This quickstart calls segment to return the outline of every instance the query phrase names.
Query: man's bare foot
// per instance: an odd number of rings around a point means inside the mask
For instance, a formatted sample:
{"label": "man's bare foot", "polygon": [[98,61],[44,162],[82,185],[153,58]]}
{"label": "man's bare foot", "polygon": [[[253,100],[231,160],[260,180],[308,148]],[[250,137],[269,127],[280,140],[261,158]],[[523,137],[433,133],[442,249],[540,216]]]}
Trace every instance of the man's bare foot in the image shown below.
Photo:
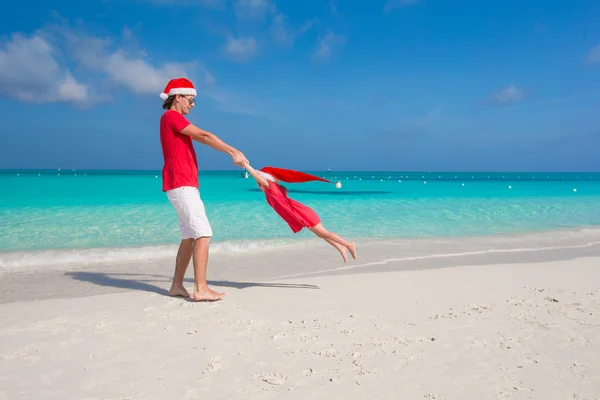
{"label": "man's bare foot", "polygon": [[220,293],[213,290],[207,287],[200,289],[196,288],[194,292],[191,297],[193,300],[200,301],[215,301],[220,300],[226,296],[224,292]]}
{"label": "man's bare foot", "polygon": [[190,298],[196,301],[217,301],[222,299],[225,295],[225,293],[219,293],[212,291],[207,291],[203,292],[194,292]]}
{"label": "man's bare foot", "polygon": [[175,296],[190,297],[190,295],[183,285],[178,285],[172,284],[172,285],[169,291],[169,295],[171,296]]}
{"label": "man's bare foot", "polygon": [[350,252],[353,258],[356,259],[356,248],[354,243],[350,243],[348,249]]}

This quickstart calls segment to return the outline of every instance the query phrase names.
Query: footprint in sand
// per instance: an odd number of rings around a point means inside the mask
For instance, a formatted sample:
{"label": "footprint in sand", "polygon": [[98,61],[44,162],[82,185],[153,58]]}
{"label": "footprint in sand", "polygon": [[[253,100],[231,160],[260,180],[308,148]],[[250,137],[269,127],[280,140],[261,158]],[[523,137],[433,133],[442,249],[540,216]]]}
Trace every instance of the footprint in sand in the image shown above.
{"label": "footprint in sand", "polygon": [[325,357],[335,357],[338,355],[338,351],[336,349],[328,348],[330,349],[326,349],[316,352],[317,355]]}
{"label": "footprint in sand", "polygon": [[318,336],[309,334],[302,334],[299,339],[302,342],[316,340],[318,339]]}
{"label": "footprint in sand", "polygon": [[287,336],[287,333],[283,332],[278,334],[277,334],[271,337],[272,340],[278,340],[282,339]]}
{"label": "footprint in sand", "polygon": [[217,356],[213,358],[209,364],[207,364],[207,370],[212,371],[218,371],[222,370],[226,368],[224,363],[222,360],[222,358]]}
{"label": "footprint in sand", "polygon": [[273,373],[271,374],[263,374],[259,375],[259,377],[262,381],[272,385],[282,385],[286,383],[288,378],[285,376],[277,373]]}

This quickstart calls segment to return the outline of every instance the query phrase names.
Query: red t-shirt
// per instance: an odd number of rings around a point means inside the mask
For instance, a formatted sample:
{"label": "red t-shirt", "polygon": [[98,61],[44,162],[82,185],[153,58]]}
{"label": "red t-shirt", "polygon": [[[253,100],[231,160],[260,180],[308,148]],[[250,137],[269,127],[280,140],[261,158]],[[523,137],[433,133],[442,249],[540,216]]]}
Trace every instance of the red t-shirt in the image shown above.
{"label": "red t-shirt", "polygon": [[196,154],[193,146],[191,137],[180,132],[191,123],[181,114],[172,110],[168,110],[162,114],[160,122],[160,139],[164,161],[162,176],[163,183],[162,188],[163,192],[184,186],[199,187],[198,178],[198,168]]}

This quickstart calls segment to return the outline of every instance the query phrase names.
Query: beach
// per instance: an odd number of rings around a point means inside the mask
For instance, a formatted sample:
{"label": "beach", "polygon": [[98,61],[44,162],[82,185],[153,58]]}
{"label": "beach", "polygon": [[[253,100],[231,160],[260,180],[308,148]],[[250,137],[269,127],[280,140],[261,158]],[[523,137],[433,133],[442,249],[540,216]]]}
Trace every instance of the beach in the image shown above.
{"label": "beach", "polygon": [[[219,253],[212,255],[208,273],[212,285],[228,293],[223,302],[197,303],[166,295],[172,272],[171,259],[142,262],[56,265],[47,269],[33,268],[6,272],[0,277],[3,287],[0,302],[0,397],[10,399],[199,399],[204,398],[309,399],[342,398],[397,399],[594,399],[600,398],[600,294],[600,238],[597,229],[486,237],[367,241],[358,243],[359,258],[344,265],[336,251],[314,240],[245,253]],[[191,287],[191,267],[185,282]]]}
{"label": "beach", "polygon": [[[341,190],[314,183],[290,186],[290,195],[317,210],[327,228],[357,243],[358,258],[345,264],[337,251],[305,230],[296,235],[269,209],[253,181],[233,172],[205,172],[200,175],[201,191],[215,234],[211,242],[208,276],[210,286],[228,294],[220,303],[197,303],[168,296],[179,239],[176,217],[154,172],[68,171],[15,171],[0,173],[0,182],[8,189],[0,197],[0,399],[17,399],[319,399],[332,398],[385,399],[600,399],[600,295],[600,221],[597,210],[600,199],[600,174],[524,173],[327,172],[322,175],[343,182]],[[184,283],[192,290],[193,272],[190,266]]]}

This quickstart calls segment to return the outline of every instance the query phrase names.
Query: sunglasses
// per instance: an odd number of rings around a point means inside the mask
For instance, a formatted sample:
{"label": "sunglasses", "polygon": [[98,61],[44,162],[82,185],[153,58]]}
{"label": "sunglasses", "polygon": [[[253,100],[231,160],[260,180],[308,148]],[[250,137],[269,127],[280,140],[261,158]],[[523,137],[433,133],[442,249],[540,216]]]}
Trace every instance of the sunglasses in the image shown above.
{"label": "sunglasses", "polygon": [[196,104],[195,103],[195,98],[190,98],[185,96],[181,96],[187,99],[190,105]]}

